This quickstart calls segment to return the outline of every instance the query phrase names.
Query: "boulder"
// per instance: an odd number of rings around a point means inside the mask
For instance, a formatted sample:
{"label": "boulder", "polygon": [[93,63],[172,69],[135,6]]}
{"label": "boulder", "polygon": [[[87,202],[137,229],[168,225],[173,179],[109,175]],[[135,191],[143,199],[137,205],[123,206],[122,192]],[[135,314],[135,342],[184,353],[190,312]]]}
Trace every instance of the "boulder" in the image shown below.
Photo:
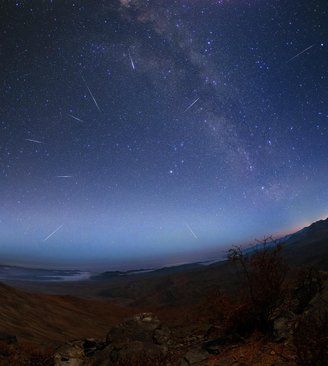
{"label": "boulder", "polygon": [[199,366],[206,365],[207,361],[208,361],[209,355],[205,350],[201,349],[191,349],[193,350],[189,350],[181,361],[180,366],[188,366],[190,365],[195,366]]}
{"label": "boulder", "polygon": [[168,328],[163,326],[156,316],[151,313],[142,313],[127,319],[111,329],[107,335],[105,342],[100,342],[92,338],[88,338],[83,341],[70,342],[57,349],[55,356],[55,366],[107,366],[122,365],[126,364],[131,365],[153,365],[164,362],[168,353],[168,345],[170,342],[170,332]]}
{"label": "boulder", "polygon": [[55,353],[54,358],[54,362],[55,366],[82,366],[83,364],[85,355],[82,342],[77,341],[75,342],[70,342],[58,348]]}
{"label": "boulder", "polygon": [[85,355],[89,357],[93,355],[96,351],[103,350],[107,345],[107,343],[103,341],[99,341],[93,338],[88,338],[83,341],[83,348]]}
{"label": "boulder", "polygon": [[320,291],[318,291],[316,295],[313,297],[309,304],[309,310],[314,312],[328,310],[328,280],[325,280],[323,284]]}
{"label": "boulder", "polygon": [[168,345],[170,342],[170,332],[168,328],[163,326],[156,316],[151,313],[142,313],[127,319],[110,330],[106,338],[107,347],[96,355],[97,361],[95,364],[110,366],[119,363],[139,364],[141,359],[146,362],[156,364],[156,362],[165,360],[168,353]]}
{"label": "boulder", "polygon": [[289,311],[284,311],[286,312],[282,312],[273,319],[273,334],[275,341],[279,342],[284,340],[288,340],[292,335],[294,322],[295,322],[296,316],[293,312]]}
{"label": "boulder", "polygon": [[217,338],[204,342],[202,346],[202,349],[206,350],[208,353],[216,355],[222,352],[227,345],[235,345],[241,343],[245,341],[243,337],[236,333],[235,333]]}
{"label": "boulder", "polygon": [[128,319],[116,326],[111,329],[108,334],[106,338],[106,343],[127,343],[131,341],[152,342],[154,336],[158,336],[159,332],[162,328],[161,323],[156,316],[150,313],[141,313],[143,314],[138,314]]}

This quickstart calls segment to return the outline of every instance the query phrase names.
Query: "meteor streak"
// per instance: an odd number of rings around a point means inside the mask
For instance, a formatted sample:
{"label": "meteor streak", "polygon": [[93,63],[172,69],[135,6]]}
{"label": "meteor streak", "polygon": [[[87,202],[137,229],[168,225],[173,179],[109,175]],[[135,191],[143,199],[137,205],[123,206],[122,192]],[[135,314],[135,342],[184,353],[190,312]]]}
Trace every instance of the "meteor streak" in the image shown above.
{"label": "meteor streak", "polygon": [[27,141],[39,144],[44,144],[44,142],[38,141],[40,140],[28,139],[24,139]]}
{"label": "meteor streak", "polygon": [[50,234],[43,240],[45,242],[46,241],[51,237],[63,227],[63,224],[61,225],[55,230]]}
{"label": "meteor streak", "polygon": [[133,70],[135,70],[135,65],[129,50],[128,49],[128,54],[130,59],[131,65]]}
{"label": "meteor streak", "polygon": [[190,232],[194,237],[195,239],[199,240],[198,236],[196,235],[192,229],[188,224],[189,223],[185,223],[186,226]]}
{"label": "meteor streak", "polygon": [[190,104],[183,112],[184,113],[188,111],[193,105],[197,103],[200,98],[198,98]]}
{"label": "meteor streak", "polygon": [[304,53],[309,50],[315,45],[313,44],[311,45],[302,51],[298,53],[298,54],[289,59],[286,63],[286,64],[290,62]]}
{"label": "meteor streak", "polygon": [[101,112],[101,110],[92,92],[83,76],[82,75],[82,80],[83,80],[86,87],[95,105],[100,112]]}
{"label": "meteor streak", "polygon": [[71,114],[68,114],[68,116],[75,120],[79,121],[80,122],[85,122],[83,120]]}

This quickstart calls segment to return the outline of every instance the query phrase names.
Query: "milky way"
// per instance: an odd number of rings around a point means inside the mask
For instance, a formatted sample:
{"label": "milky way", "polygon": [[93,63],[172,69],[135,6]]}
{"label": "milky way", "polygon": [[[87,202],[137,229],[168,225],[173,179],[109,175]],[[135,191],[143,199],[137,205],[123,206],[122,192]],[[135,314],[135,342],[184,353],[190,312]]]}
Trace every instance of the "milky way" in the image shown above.
{"label": "milky way", "polygon": [[1,79],[0,122],[0,253],[3,261],[60,266],[128,266],[138,262],[148,265],[155,263],[170,264],[215,256],[230,245],[249,242],[264,235],[278,236],[328,214],[328,86],[327,1],[304,0],[295,2],[255,0],[187,1],[142,0],[100,1],[5,1],[1,3],[0,41]]}

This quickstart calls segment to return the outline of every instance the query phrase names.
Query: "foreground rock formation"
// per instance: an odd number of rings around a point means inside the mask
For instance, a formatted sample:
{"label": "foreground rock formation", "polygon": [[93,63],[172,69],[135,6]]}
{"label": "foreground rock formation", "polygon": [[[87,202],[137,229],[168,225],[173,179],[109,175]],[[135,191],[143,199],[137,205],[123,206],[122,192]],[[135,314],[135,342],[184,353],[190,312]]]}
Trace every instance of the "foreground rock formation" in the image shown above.
{"label": "foreground rock formation", "polygon": [[73,366],[89,366],[93,365],[106,366],[130,364],[131,365],[137,365],[142,359],[146,363],[155,365],[162,360],[167,358],[170,341],[170,332],[168,328],[163,326],[159,320],[152,313],[142,313],[129,318],[111,329],[108,334],[105,341],[98,341],[91,339],[80,341],[71,342],[59,348],[55,355],[55,366],[64,366],[68,365]]}

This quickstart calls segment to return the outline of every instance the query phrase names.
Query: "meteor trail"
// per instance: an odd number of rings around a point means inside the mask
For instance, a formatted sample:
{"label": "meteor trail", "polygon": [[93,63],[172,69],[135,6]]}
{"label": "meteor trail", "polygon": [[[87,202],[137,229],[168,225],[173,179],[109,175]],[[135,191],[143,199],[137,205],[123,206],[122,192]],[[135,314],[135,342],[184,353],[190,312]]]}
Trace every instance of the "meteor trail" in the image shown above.
{"label": "meteor trail", "polygon": [[183,112],[184,113],[188,111],[195,103],[197,103],[200,98],[198,98],[190,104]]}
{"label": "meteor trail", "polygon": [[63,227],[63,224],[61,225],[55,230],[50,234],[43,240],[45,242],[46,241],[51,237],[58,231]]}
{"label": "meteor trail", "polygon": [[83,76],[82,75],[82,80],[83,80],[86,87],[95,105],[100,112],[101,112],[101,110],[94,96],[87,83]]}
{"label": "meteor trail", "polygon": [[58,175],[60,176],[56,176],[56,178],[71,178],[74,176],[68,175]]}
{"label": "meteor trail", "polygon": [[131,65],[133,70],[135,70],[135,65],[129,50],[128,49],[128,54],[130,59]]}
{"label": "meteor trail", "polygon": [[40,140],[28,139],[24,139],[27,141],[39,144],[44,144],[44,142],[38,141]]}
{"label": "meteor trail", "polygon": [[80,122],[85,122],[83,120],[71,114],[68,114],[68,116],[75,120],[79,121]]}
{"label": "meteor trail", "polygon": [[194,237],[194,238],[198,240],[199,238],[197,236],[188,224],[189,223],[185,223],[186,226],[190,232]]}
{"label": "meteor trail", "polygon": [[286,64],[298,57],[307,51],[311,49],[314,45],[313,43],[312,45],[311,45],[302,51],[300,52],[296,55],[289,59],[286,63]]}

